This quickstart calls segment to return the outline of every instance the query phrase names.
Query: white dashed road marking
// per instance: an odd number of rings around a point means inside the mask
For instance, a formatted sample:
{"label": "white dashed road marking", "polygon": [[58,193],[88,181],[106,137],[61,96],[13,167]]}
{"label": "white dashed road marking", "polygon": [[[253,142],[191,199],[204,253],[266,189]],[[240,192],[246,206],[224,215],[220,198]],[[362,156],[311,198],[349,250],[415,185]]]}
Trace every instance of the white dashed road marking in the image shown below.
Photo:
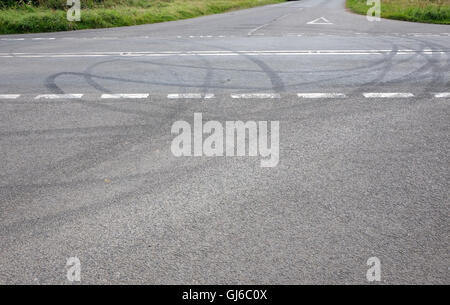
{"label": "white dashed road marking", "polygon": [[215,97],[215,95],[213,94],[209,94],[191,93],[185,93],[183,94],[168,94],[167,98],[168,97],[170,99],[211,99]]}
{"label": "white dashed road marking", "polygon": [[[91,94],[86,95],[86,99],[96,98],[100,97],[102,99],[145,99],[150,97],[150,93],[121,93],[117,94],[102,94],[96,97]],[[166,95],[167,99],[173,100],[182,99],[197,99],[201,100],[214,99],[218,96],[212,93],[173,93]],[[361,94],[365,98],[412,98],[416,96],[412,93],[404,92],[367,92]],[[325,92],[321,93],[297,93],[296,96],[302,99],[344,99],[350,97],[343,93],[329,93]],[[229,95],[233,99],[279,99],[282,97],[280,93],[238,93]],[[59,99],[80,99],[86,94],[42,94],[34,96],[35,100],[48,99],[56,100]],[[0,100],[9,100],[21,98],[32,98],[34,97],[27,94],[0,94]],[[430,97],[439,98],[450,98],[450,92],[437,92],[433,93],[429,93]],[[287,93],[286,92],[286,97],[293,96]],[[352,94],[355,99],[357,96]]]}
{"label": "white dashed road marking", "polygon": [[263,34],[254,34],[258,31],[274,23],[274,22],[279,20],[291,14],[289,13],[276,18],[273,20],[265,24],[259,26],[249,31],[247,35],[249,36],[256,35],[265,35]]}
{"label": "white dashed road marking", "polygon": [[247,93],[243,94],[233,94],[230,96],[234,99],[270,99],[281,98],[280,94],[272,93]]}
{"label": "white dashed road marking", "polygon": [[148,98],[149,96],[149,94],[102,94],[101,97],[103,99],[141,99]]}
{"label": "white dashed road marking", "polygon": [[0,99],[16,99],[21,96],[19,95],[21,94],[0,94]]}
{"label": "white dashed road marking", "polygon": [[301,98],[311,98],[309,99],[318,98],[345,98],[346,96],[345,94],[341,93],[298,93],[297,96]]}
{"label": "white dashed road marking", "polygon": [[450,92],[446,92],[442,93],[436,93],[434,96],[437,98],[450,98]]}
{"label": "white dashed road marking", "polygon": [[37,99],[78,99],[82,98],[83,94],[41,94],[43,95],[38,95],[34,98]]}
{"label": "white dashed road marking", "polygon": [[411,93],[363,93],[363,96],[367,98],[408,98],[413,97],[415,96]]}

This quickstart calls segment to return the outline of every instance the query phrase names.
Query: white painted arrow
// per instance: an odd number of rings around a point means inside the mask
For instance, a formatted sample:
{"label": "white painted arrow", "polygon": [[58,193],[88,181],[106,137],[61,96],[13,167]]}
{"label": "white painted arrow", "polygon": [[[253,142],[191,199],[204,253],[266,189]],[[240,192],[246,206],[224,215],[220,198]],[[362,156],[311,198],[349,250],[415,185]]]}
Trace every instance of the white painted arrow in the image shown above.
{"label": "white painted arrow", "polygon": [[308,24],[334,24],[332,23],[324,17],[319,17],[321,18],[318,18],[314,20],[307,23]]}

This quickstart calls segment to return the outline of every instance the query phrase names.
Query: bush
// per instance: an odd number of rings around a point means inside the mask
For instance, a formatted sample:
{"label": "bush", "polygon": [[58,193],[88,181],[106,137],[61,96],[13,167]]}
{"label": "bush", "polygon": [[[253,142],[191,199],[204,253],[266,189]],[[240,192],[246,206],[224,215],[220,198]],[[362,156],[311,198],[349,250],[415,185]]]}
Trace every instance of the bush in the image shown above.
{"label": "bush", "polygon": [[[409,21],[433,23],[450,24],[450,0],[381,0],[381,17],[386,18]],[[366,0],[347,0],[347,6],[353,11],[360,14],[366,14],[370,6],[367,5]]]}
{"label": "bush", "polygon": [[175,20],[216,13],[239,8],[247,8],[267,4],[283,2],[285,0],[81,0],[82,9],[89,8],[82,11],[81,22],[69,22],[66,17],[67,5],[65,0],[0,0],[3,6],[0,10],[0,34],[27,33],[49,32],[70,30],[100,28],[143,24]]}

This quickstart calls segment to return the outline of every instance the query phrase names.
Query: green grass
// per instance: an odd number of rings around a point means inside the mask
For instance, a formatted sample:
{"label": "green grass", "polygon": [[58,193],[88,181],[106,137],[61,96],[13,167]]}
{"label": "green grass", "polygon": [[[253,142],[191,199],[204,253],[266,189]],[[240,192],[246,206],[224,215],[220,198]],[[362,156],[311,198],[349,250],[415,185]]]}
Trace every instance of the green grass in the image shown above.
{"label": "green grass", "polygon": [[[450,24],[450,0],[381,0],[381,17],[385,18],[409,21],[429,23]],[[360,14],[366,14],[369,8],[366,4],[367,0],[347,0],[347,7],[353,11]]]}
{"label": "green grass", "polygon": [[136,25],[177,20],[218,13],[239,9],[274,3],[284,2],[286,0],[81,0],[82,7],[81,12],[81,22],[68,22],[66,16],[66,0],[35,0],[31,1],[9,0],[0,0],[0,34],[50,32]]}

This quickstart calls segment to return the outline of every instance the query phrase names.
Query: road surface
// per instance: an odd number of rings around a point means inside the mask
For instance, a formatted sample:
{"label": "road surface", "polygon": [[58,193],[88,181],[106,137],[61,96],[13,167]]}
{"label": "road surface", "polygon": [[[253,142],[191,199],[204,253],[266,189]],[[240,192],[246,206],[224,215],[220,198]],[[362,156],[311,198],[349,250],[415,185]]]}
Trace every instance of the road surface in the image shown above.
{"label": "road surface", "polygon": [[[450,26],[383,20],[376,23],[346,11],[343,0],[304,0],[161,24],[71,32],[0,36],[0,283],[68,284],[66,259],[77,256],[81,263],[81,283],[218,284],[344,284],[366,283],[367,261],[372,256],[381,260],[381,284],[411,283],[449,284],[449,158]],[[280,154],[278,166],[264,169],[256,157],[175,157],[171,151],[171,126],[178,120],[193,121],[194,113],[202,113],[204,121],[280,121]]]}

